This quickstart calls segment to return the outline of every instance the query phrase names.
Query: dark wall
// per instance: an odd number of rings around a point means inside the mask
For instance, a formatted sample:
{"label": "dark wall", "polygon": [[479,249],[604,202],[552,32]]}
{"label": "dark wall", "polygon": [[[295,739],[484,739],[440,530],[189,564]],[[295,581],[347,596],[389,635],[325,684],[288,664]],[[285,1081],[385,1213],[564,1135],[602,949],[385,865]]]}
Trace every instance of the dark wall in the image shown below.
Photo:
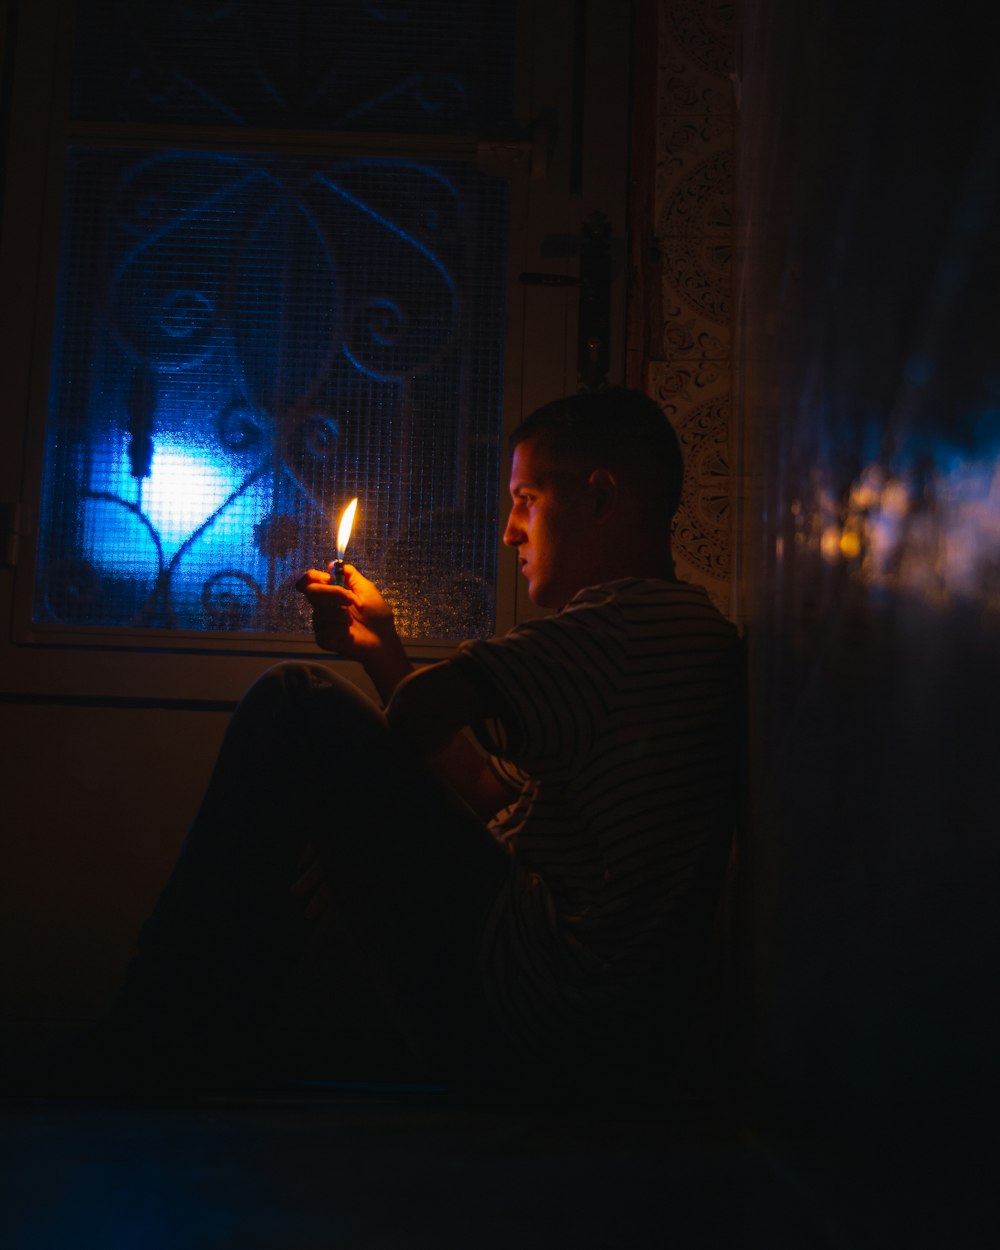
{"label": "dark wall", "polygon": [[4,851],[0,883],[0,1071],[31,1069],[58,1042],[93,1023],[113,1000],[143,919],[148,915],[173,866],[186,829],[195,814],[228,719],[226,712],[177,710],[166,707],[125,708],[84,701],[20,702],[0,698],[0,840]]}
{"label": "dark wall", "polygon": [[824,1120],[906,1124],[943,1118],[967,1125],[987,1112],[1000,1033],[997,1004],[1000,724],[1000,101],[986,6],[831,0],[746,0],[740,84],[738,213],[742,383],[749,481],[746,575],[754,716],[756,903],[761,960],[762,1050],[766,1080],[790,1110]]}

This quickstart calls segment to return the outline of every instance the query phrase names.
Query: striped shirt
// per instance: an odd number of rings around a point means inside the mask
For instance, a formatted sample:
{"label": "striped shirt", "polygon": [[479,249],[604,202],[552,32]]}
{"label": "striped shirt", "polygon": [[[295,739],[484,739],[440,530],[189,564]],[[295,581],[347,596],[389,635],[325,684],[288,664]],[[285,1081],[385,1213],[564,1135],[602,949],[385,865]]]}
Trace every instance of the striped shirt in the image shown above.
{"label": "striped shirt", "polygon": [[501,773],[518,787],[517,800],[494,819],[493,832],[512,852],[512,871],[484,936],[483,971],[490,1004],[519,1053],[528,1058],[574,1053],[582,1064],[661,1045],[664,1032],[678,1031],[714,914],[732,830],[738,690],[735,629],[717,612],[702,589],[674,581],[625,579],[584,589],[559,614],[520,625],[501,639],[464,643],[455,661],[498,695],[500,717],[481,734]]}

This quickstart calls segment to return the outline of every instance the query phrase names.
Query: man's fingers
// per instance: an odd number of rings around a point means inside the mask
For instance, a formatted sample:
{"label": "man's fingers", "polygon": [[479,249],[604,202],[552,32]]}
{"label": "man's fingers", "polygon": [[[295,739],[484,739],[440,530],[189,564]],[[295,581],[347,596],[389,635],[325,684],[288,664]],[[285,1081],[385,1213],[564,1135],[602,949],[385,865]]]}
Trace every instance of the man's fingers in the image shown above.
{"label": "man's fingers", "polygon": [[333,584],[330,574],[319,570],[309,570],[295,582],[295,589],[315,602],[322,602],[324,606],[339,601],[339,606],[346,608],[360,605],[360,597],[347,587]]}
{"label": "man's fingers", "polygon": [[357,595],[345,587],[336,586],[331,583],[312,583],[303,592],[306,598],[316,607],[321,605],[325,608],[333,606],[345,609],[359,605],[360,601]]}
{"label": "man's fingers", "polygon": [[296,581],[295,586],[296,590],[303,592],[314,587],[330,583],[331,579],[329,573],[321,570],[309,569]]}

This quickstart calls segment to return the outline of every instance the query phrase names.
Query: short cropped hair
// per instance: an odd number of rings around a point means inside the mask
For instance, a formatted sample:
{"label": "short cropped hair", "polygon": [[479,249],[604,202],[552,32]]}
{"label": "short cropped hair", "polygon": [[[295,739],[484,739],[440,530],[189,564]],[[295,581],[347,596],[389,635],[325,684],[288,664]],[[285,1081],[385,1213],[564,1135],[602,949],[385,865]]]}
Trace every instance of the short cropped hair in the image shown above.
{"label": "short cropped hair", "polygon": [[678,439],[667,417],[653,400],[640,391],[615,387],[574,395],[545,404],[526,417],[510,436],[511,449],[530,438],[547,453],[554,466],[573,466],[589,469],[603,467],[621,474],[629,487],[639,492],[642,504],[653,514],[671,520],[679,504],[683,475],[683,461]]}

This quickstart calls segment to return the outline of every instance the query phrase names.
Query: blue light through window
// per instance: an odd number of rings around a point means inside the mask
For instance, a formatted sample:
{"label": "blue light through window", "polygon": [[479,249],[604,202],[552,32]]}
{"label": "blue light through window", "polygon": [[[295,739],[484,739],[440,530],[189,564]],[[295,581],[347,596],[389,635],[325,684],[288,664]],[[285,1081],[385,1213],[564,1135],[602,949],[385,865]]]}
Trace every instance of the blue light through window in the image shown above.
{"label": "blue light through window", "polygon": [[[409,637],[458,637],[493,629],[508,188],[466,164],[383,157],[319,158],[303,155],[302,135],[320,133],[332,152],[339,132],[371,135],[371,153],[399,150],[385,135],[475,136],[492,134],[512,117],[514,10],[505,0],[412,5],[314,0],[179,5],[170,0],[77,0],[74,15],[61,248],[34,606],[34,621],[53,627],[298,632],[309,629],[308,613],[293,587],[302,569],[333,557],[332,525],[348,498],[362,500],[350,555],[381,583]],[[167,125],[192,135],[191,150],[164,150],[158,131],[143,151],[144,128]],[[222,125],[233,138],[230,150],[217,152],[201,127]]]}
{"label": "blue light through window", "polygon": [[62,280],[51,392],[36,621],[80,626],[295,632],[308,629],[308,617],[293,585],[303,569],[332,559],[332,527],[347,499],[362,499],[351,556],[386,588],[408,636],[460,637],[492,631],[501,411],[507,186],[466,166],[373,158],[318,164],[300,158],[80,149],[68,161]]}

